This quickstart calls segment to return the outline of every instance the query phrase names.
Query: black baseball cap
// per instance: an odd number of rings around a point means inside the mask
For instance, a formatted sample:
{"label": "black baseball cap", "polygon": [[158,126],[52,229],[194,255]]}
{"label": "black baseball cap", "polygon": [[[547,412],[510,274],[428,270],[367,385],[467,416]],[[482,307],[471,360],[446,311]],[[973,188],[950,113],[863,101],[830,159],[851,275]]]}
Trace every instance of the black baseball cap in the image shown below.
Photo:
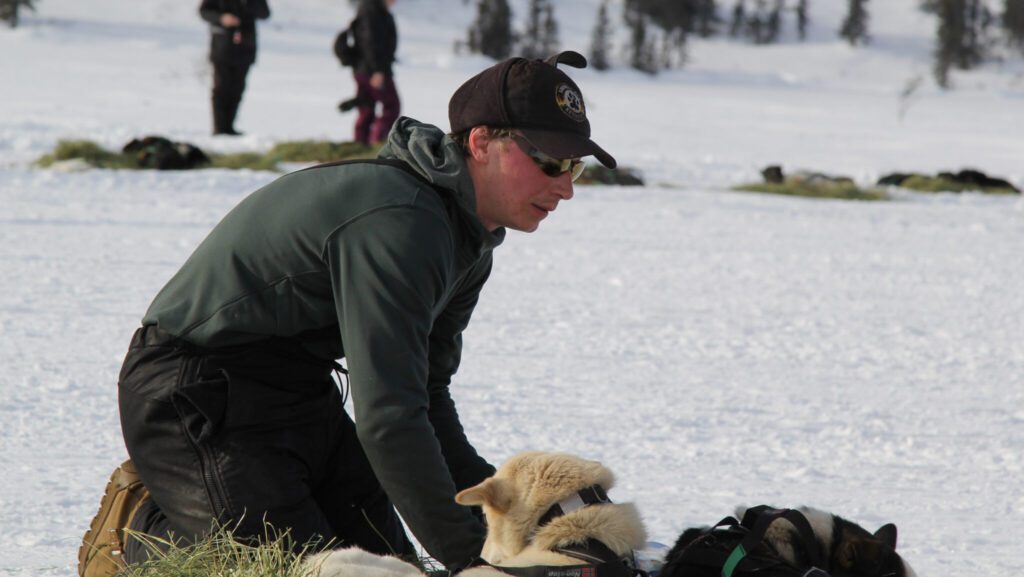
{"label": "black baseball cap", "polygon": [[545,60],[515,57],[500,62],[469,79],[455,92],[449,103],[449,119],[452,133],[458,134],[477,126],[519,129],[526,138],[543,152],[555,158],[564,159],[593,155],[607,168],[615,168],[616,160],[590,138],[591,130],[581,92],[575,82],[557,67],[559,63],[578,68],[586,68],[586,57],[574,51],[564,51]]}

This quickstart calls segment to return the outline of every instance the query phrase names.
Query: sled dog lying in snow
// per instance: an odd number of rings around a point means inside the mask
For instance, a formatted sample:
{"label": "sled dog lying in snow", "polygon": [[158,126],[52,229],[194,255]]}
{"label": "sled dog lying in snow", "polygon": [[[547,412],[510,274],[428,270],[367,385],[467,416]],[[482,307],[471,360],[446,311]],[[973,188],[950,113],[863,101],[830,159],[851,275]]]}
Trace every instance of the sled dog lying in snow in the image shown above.
{"label": "sled dog lying in snow", "polygon": [[[534,452],[518,454],[498,468],[496,474],[479,485],[463,491],[456,496],[456,501],[465,505],[482,505],[489,530],[480,556],[497,569],[514,573],[514,568],[548,566],[611,565],[626,575],[622,559],[631,559],[633,550],[643,548],[647,534],[633,504],[612,504],[605,494],[614,484],[613,473],[600,463],[565,454]],[[490,568],[475,568],[460,574],[469,577],[501,575]]]}
{"label": "sled dog lying in snow", "polygon": [[[761,555],[777,559],[792,569],[777,570],[763,569],[758,575],[800,574],[812,565],[809,561],[817,553],[820,558],[818,568],[824,570],[831,577],[916,577],[916,572],[895,552],[897,532],[895,524],[886,524],[872,534],[861,526],[836,515],[808,507],[801,507],[796,509],[807,521],[816,552],[809,552],[797,527],[786,518],[776,518],[768,525],[761,545],[749,552],[754,557]],[[685,531],[666,557],[666,563],[661,572],[660,577],[720,577],[722,564],[702,566],[700,562],[702,558],[687,552],[687,548],[709,532],[709,528],[692,528]],[[737,507],[736,518],[742,520],[747,512],[745,507]],[[735,575],[744,575],[743,565],[737,565]],[[712,539],[706,546],[714,547]],[[731,550],[734,544],[729,544],[726,549]]]}
{"label": "sled dog lying in snow", "polygon": [[[631,560],[633,550],[642,548],[647,536],[635,506],[631,504],[612,504],[605,493],[614,483],[613,473],[600,463],[565,454],[536,452],[527,452],[515,456],[499,467],[495,475],[476,486],[460,492],[456,497],[458,504],[482,506],[487,520],[487,534],[481,556],[494,567],[474,567],[461,572],[459,577],[498,577],[528,567],[604,566],[609,575],[631,576],[622,560]],[[414,577],[422,575],[416,568],[395,558],[383,558],[355,549],[319,553],[305,561],[319,567],[319,577]]]}

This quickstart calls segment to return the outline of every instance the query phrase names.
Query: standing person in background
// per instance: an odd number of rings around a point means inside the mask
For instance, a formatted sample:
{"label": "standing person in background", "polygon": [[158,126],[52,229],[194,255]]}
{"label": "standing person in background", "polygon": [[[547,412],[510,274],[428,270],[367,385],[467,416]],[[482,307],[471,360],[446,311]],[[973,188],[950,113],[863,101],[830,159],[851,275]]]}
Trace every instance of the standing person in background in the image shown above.
{"label": "standing person in background", "polygon": [[[390,10],[396,0],[362,0],[355,23],[354,34],[359,56],[353,71],[357,87],[358,116],[355,125],[354,140],[365,145],[383,143],[400,112],[400,102],[394,81],[392,68],[397,46],[397,30]],[[380,116],[376,111],[378,102],[381,106]]]}
{"label": "standing person in background", "polygon": [[212,92],[213,135],[241,135],[234,127],[234,122],[246,83],[246,79],[250,66],[255,62],[257,49],[256,19],[267,19],[271,14],[266,0],[203,0],[199,11],[202,18],[210,23],[211,35],[210,58],[214,71],[214,80]]}

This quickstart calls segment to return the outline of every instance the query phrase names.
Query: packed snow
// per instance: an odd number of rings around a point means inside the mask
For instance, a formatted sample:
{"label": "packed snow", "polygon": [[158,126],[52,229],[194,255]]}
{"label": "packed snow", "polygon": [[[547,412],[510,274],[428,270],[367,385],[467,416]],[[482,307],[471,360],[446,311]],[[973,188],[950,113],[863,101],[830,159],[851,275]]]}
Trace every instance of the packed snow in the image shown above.
{"label": "packed snow", "polygon": [[[834,38],[845,1],[812,2],[813,31],[805,44],[791,39],[764,49],[718,39],[692,41],[687,67],[653,77],[626,70],[572,72],[584,92],[596,139],[623,164],[643,171],[648,187],[583,187],[533,234],[510,233],[465,339],[464,362],[452,388],[469,435],[483,455],[496,464],[520,450],[568,451],[602,461],[618,474],[612,499],[637,502],[653,540],[671,545],[684,527],[716,522],[739,504],[812,505],[876,528],[890,520],[900,526],[900,551],[921,576],[1017,575],[1024,513],[1024,203],[1019,196],[894,193],[892,202],[821,201],[730,192],[733,184],[756,180],[767,163],[847,175],[866,185],[888,171],[938,171],[974,167],[1024,186],[1024,66],[1019,55],[954,78],[955,91],[938,90],[929,76],[934,19],[917,11],[917,0],[872,2],[872,43],[856,50]],[[274,0],[272,19],[262,24],[259,62],[252,68],[237,127],[247,134],[237,140],[210,136],[208,34],[193,5],[176,1],[40,0],[16,30],[0,29],[0,384],[0,575],[41,577],[74,575],[77,549],[111,470],[125,458],[116,409],[116,378],[130,337],[152,297],[226,210],[278,174],[252,171],[54,171],[31,165],[63,138],[90,139],[115,149],[134,137],[157,133],[215,151],[264,150],[279,140],[350,138],[353,115],[340,116],[334,104],[354,92],[354,83],[329,52],[333,35],[353,16],[350,4],[339,0]],[[398,82],[405,115],[444,126],[450,92],[489,61],[451,51],[474,15],[463,0],[399,0],[395,9],[400,35]],[[598,0],[557,1],[564,46],[587,51]]]}

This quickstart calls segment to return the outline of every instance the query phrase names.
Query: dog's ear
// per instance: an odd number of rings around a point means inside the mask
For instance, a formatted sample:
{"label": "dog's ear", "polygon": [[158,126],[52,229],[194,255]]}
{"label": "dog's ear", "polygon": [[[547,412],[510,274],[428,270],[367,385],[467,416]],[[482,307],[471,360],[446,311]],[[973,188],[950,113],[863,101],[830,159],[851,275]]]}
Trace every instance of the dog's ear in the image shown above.
{"label": "dog's ear", "polygon": [[881,527],[874,533],[874,537],[878,539],[883,543],[895,550],[897,541],[897,528],[892,522]]}
{"label": "dog's ear", "polygon": [[468,506],[481,505],[486,505],[502,513],[507,512],[511,506],[513,497],[511,493],[511,488],[506,481],[492,477],[473,487],[464,490],[458,493],[455,498],[457,503]]}
{"label": "dog's ear", "polygon": [[467,506],[481,506],[486,500],[485,496],[488,490],[487,488],[491,479],[486,479],[485,481],[473,487],[464,490],[456,494],[455,501],[459,504]]}

